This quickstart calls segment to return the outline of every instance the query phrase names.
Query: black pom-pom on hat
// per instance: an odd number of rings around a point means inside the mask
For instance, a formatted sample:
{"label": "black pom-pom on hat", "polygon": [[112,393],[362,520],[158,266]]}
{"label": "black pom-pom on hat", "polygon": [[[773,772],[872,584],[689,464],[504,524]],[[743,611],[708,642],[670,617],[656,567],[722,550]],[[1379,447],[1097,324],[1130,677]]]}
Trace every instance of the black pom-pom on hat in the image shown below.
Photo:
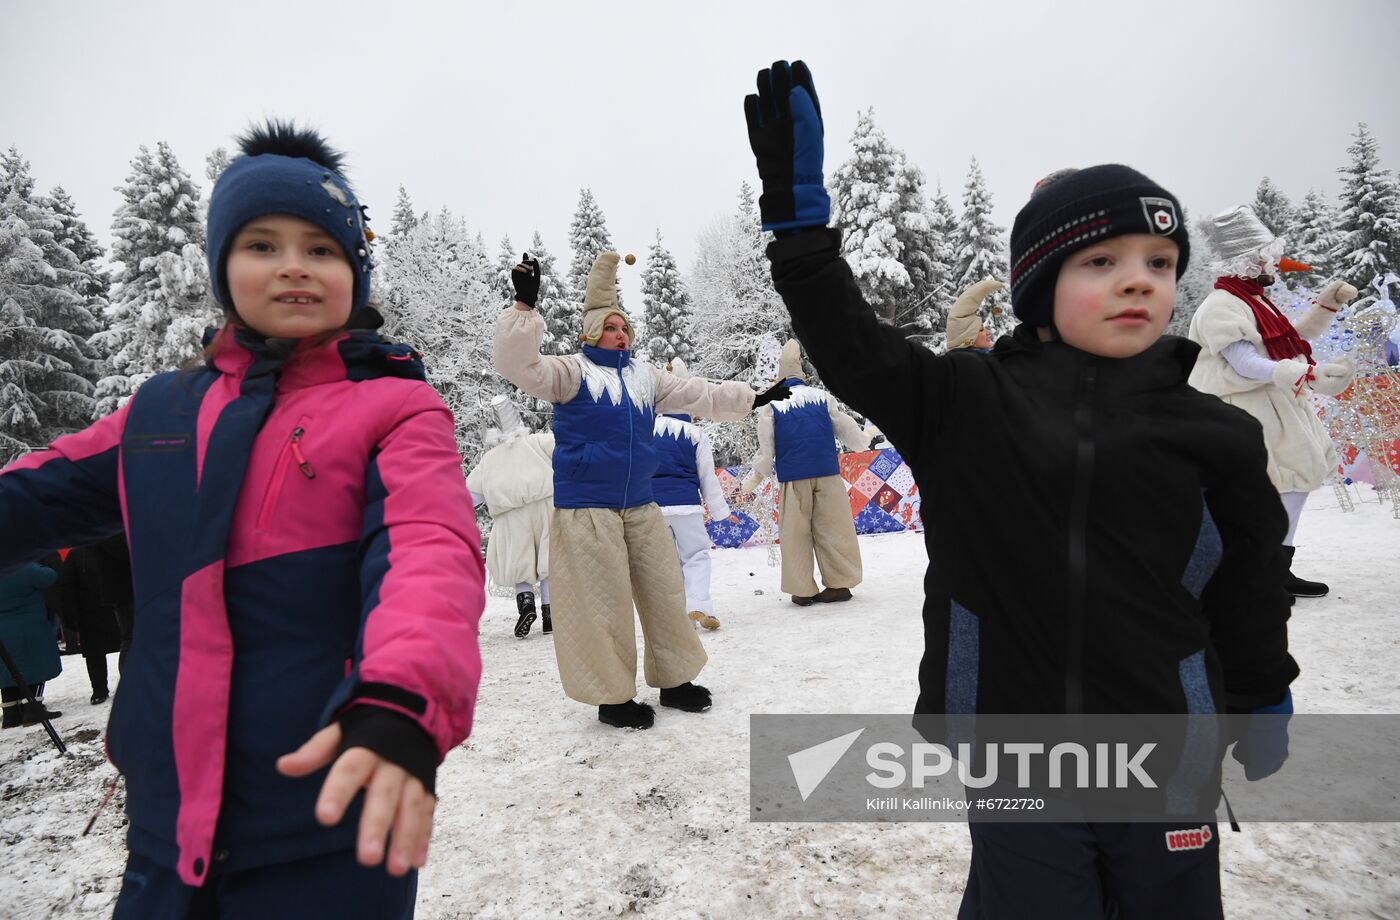
{"label": "black pom-pom on hat", "polygon": [[243,155],[250,157],[268,154],[307,159],[344,177],[342,170],[345,160],[345,155],[331,146],[327,140],[316,130],[297,126],[295,122],[270,118],[265,124],[252,126],[237,140]]}

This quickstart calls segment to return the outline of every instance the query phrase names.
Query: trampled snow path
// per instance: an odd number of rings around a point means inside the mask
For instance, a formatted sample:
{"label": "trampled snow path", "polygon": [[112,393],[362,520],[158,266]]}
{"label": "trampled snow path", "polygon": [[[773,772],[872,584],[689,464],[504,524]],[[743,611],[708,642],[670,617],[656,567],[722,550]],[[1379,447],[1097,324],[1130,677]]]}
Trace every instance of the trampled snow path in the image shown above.
{"label": "trampled snow path", "polygon": [[[867,578],[851,603],[802,610],[788,603],[762,549],[716,552],[714,593],[723,628],[703,637],[712,659],[700,680],[715,691],[716,708],[699,716],[661,709],[651,732],[623,732],[600,725],[593,710],[566,700],[559,689],[550,639],[513,639],[513,601],[491,597],[483,624],[482,649],[486,667],[473,737],[449,757],[438,776],[440,799],[431,862],[420,878],[419,918],[595,917],[632,911],[659,917],[953,917],[959,903],[969,855],[966,827],[952,824],[752,824],[748,819],[748,714],[752,712],[906,712],[912,704],[922,640],[919,612],[924,554],[921,536],[901,534],[861,539]],[[78,836],[114,772],[103,760],[100,734],[108,707],[91,707],[81,659],[65,657],[65,673],[50,685],[49,704],[66,712],[57,724],[75,756],[61,763],[39,727],[0,734],[0,918],[66,918],[110,916],[124,861],[120,791],[87,839]],[[1400,712],[1400,524],[1373,500],[1344,515],[1326,490],[1314,494],[1303,520],[1296,571],[1332,583],[1331,597],[1297,604],[1290,643],[1304,671],[1293,690],[1301,712]],[[1400,898],[1400,825],[1299,825],[1246,823],[1239,835],[1222,828],[1223,885],[1230,917],[1372,918],[1396,916]],[[289,906],[288,916],[315,917],[313,904]],[[656,691],[642,687],[641,698],[656,703]]]}

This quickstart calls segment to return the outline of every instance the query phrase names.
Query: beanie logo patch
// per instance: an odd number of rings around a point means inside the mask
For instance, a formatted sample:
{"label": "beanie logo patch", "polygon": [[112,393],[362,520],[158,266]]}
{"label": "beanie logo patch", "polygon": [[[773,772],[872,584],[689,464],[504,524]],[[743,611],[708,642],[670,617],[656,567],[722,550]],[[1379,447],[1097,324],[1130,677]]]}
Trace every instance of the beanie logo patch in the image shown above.
{"label": "beanie logo patch", "polygon": [[1140,197],[1144,215],[1151,232],[1158,235],[1170,235],[1179,227],[1179,221],[1174,203],[1169,199],[1158,197]]}

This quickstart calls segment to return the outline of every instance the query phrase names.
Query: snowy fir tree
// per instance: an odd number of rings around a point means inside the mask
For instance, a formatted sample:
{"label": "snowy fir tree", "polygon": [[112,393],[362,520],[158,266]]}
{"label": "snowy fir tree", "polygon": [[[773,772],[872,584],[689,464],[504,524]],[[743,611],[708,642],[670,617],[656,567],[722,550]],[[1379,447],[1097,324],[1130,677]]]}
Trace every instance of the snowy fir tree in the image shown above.
{"label": "snowy fir tree", "polygon": [[1339,230],[1338,215],[1322,193],[1315,189],[1311,189],[1297,207],[1294,238],[1289,240],[1289,248],[1292,258],[1312,266],[1312,271],[1299,274],[1298,281],[1305,286],[1314,287],[1324,284],[1331,274],[1331,253],[1343,239],[1345,234]]}
{"label": "snowy fir tree", "polygon": [[957,253],[956,248],[957,219],[950,202],[939,184],[928,203],[927,215],[932,246],[930,253],[930,275],[924,308],[928,311],[929,333],[909,336],[941,353],[945,345],[944,336],[947,326],[947,316],[959,292],[956,286]]}
{"label": "snowy fir tree", "polygon": [[[1004,229],[994,224],[991,218],[992,200],[975,157],[971,163],[963,194],[963,211],[958,223],[955,237],[957,249],[955,295],[978,281],[989,278],[1007,281],[1007,245],[1003,237]],[[1004,288],[987,298],[982,314],[985,327],[993,340],[1011,331],[1015,324],[1007,292]]]}
{"label": "snowy fir tree", "polygon": [[673,358],[679,357],[688,365],[694,364],[694,353],[689,337],[691,330],[691,311],[690,300],[672,254],[663,245],[661,232],[658,228],[641,279],[648,340],[645,353],[654,364],[663,365]]}
{"label": "snowy fir tree", "polygon": [[158,143],[154,154],[144,145],[133,160],[127,182],[118,189],[122,197],[112,225],[112,260],[115,265],[107,328],[91,339],[111,365],[111,374],[98,382],[98,416],[117,410],[144,380],[156,373],[176,368],[198,354],[204,328],[222,323],[222,314],[209,295],[205,251],[205,232],[199,191],[165,142]]}
{"label": "snowy fir tree", "polygon": [[[605,216],[595,200],[589,188],[585,187],[580,190],[579,202],[570,226],[569,241],[572,257],[566,283],[569,299],[582,303],[588,275],[594,261],[599,254],[605,251],[615,251],[612,241],[607,229]],[[619,292],[618,304],[622,306],[622,300]]]}
{"label": "snowy fir tree", "polygon": [[[1260,221],[1276,236],[1290,237],[1294,228],[1295,214],[1293,206],[1285,194],[1266,175],[1257,186],[1255,198],[1251,204]],[[1293,241],[1289,238],[1290,247]]]}
{"label": "snowy fir tree", "polygon": [[1190,244],[1190,255],[1185,273],[1177,280],[1173,314],[1163,334],[1186,336],[1192,316],[1213,288],[1216,276],[1211,267],[1217,258],[1203,232],[1193,224],[1187,211],[1183,208],[1180,218],[1188,233]]}
{"label": "snowy fir tree", "polygon": [[65,330],[82,337],[84,354],[89,358],[82,374],[94,383],[105,375],[97,350],[86,341],[102,328],[102,319],[108,308],[108,283],[103,266],[104,254],[94,235],[80,216],[72,199],[61,186],[56,186],[45,201],[60,225],[55,233],[55,246],[46,251],[46,255],[55,266],[66,262],[65,250],[77,260],[76,270],[67,277],[66,285],[83,299],[82,310],[72,312]]}
{"label": "snowy fir tree", "polygon": [[396,237],[405,235],[419,223],[419,217],[415,215],[411,200],[404,186],[400,185],[398,189],[397,199],[391,217],[390,235]]}
{"label": "snowy fir tree", "polygon": [[1375,276],[1384,272],[1400,270],[1400,192],[1390,171],[1379,167],[1378,143],[1363,122],[1358,128],[1354,141],[1347,149],[1352,161],[1337,171],[1344,177],[1337,230],[1344,235],[1328,254],[1333,272],[1361,290],[1368,290]]}
{"label": "snowy fir tree", "polygon": [[502,307],[494,264],[468,231],[463,221],[445,209],[391,239],[379,271],[379,285],[384,305],[385,323],[382,331],[387,338],[412,345],[423,354],[428,379],[454,414],[458,445],[467,468],[473,467],[483,452],[487,427],[495,423],[490,398],[509,390],[509,385],[492,370],[490,357],[494,323]]}
{"label": "snowy fir tree", "polygon": [[95,369],[82,334],[94,328],[95,320],[87,308],[88,299],[81,291],[87,278],[76,255],[60,243],[64,225],[43,197],[36,195],[28,164],[13,147],[0,157],[0,466],[33,449],[42,448],[56,438],[86,426],[92,413]]}
{"label": "snowy fir tree", "polygon": [[540,233],[535,230],[528,252],[540,263],[541,283],[536,308],[546,325],[541,350],[545,354],[566,355],[577,351],[580,343],[578,337],[581,331],[581,292],[576,303],[566,286],[565,279],[560,277],[555,258],[545,245]]}
{"label": "snowy fir tree", "polygon": [[[764,240],[752,191],[747,184],[741,186],[739,210],[712,223],[698,237],[696,263],[688,278],[693,307],[690,339],[696,357],[691,369],[696,375],[715,380],[741,380],[761,390],[775,382],[758,372],[758,356],[766,341],[784,342],[792,336],[790,318],[772,284],[764,249]],[[758,443],[752,415],[742,422],[722,424],[701,423],[712,439],[717,464],[726,465],[748,462]]]}
{"label": "snowy fir tree", "polygon": [[231,161],[229,153],[225,147],[218,146],[206,156],[205,175],[210,184],[211,189]]}
{"label": "snowy fir tree", "polygon": [[908,161],[903,151],[891,145],[883,131],[874,125],[872,108],[860,114],[852,138],[853,156],[836,170],[830,182],[833,224],[843,230],[842,251],[863,293],[879,316],[907,333],[927,337],[933,331],[935,269],[932,254],[935,245],[925,199],[923,173]]}
{"label": "snowy fir tree", "polygon": [[512,304],[515,298],[512,276],[514,266],[520,262],[521,253],[516,250],[509,236],[507,235],[502,238],[497,254],[493,276],[492,291],[500,297],[502,304]]}

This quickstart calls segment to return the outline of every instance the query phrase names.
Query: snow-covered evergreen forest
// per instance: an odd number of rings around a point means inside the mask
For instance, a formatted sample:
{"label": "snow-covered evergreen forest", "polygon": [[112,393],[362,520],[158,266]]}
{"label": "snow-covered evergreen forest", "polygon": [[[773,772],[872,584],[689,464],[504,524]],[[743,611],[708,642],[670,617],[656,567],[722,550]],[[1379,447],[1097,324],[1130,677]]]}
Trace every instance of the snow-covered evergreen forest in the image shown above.
{"label": "snow-covered evergreen forest", "polygon": [[[88,223],[107,218],[89,214],[62,188],[63,176],[35,176],[22,151],[12,146],[0,156],[0,465],[117,409],[147,377],[198,359],[202,330],[222,319],[210,296],[204,250],[204,210],[209,186],[230,159],[223,147],[207,154],[202,185],[159,140],[133,155],[104,250]],[[567,230],[568,252],[549,252],[539,227],[528,241],[497,237],[490,227],[471,226],[463,216],[404,176],[386,228],[379,230],[374,300],[386,317],[385,335],[415,345],[425,356],[430,379],[454,412],[464,464],[473,465],[484,449],[491,397],[513,388],[490,369],[491,324],[511,296],[509,271],[525,251],[541,261],[542,281],[538,307],[547,322],[545,351],[563,355],[577,348],[583,284],[596,253],[612,247],[603,202],[584,186]],[[979,161],[969,161],[960,193],[946,189],[878,126],[873,108],[859,114],[848,160],[828,165],[834,224],[844,230],[844,254],[878,318],[937,352],[943,350],[947,311],[960,290],[981,278],[1007,276],[1008,229],[992,221],[992,198]],[[753,188],[736,176],[734,199],[714,202],[714,218],[694,242],[694,263],[680,266],[666,245],[664,199],[658,199],[654,243],[640,257],[642,303],[625,303],[638,332],[637,352],[659,365],[679,356],[699,375],[766,386],[773,376],[772,356],[791,330],[769,277]],[[1288,245],[1288,255],[1315,267],[1310,274],[1289,276],[1293,286],[1311,286],[1339,276],[1366,292],[1376,275],[1400,271],[1400,186],[1366,124],[1359,124],[1349,145],[1337,152],[1341,194],[1331,199],[1318,188],[1282,189],[1268,177],[1238,193]],[[1180,283],[1172,332],[1182,332],[1213,281],[1208,244],[1192,227],[1192,266]],[[717,463],[744,462],[754,447],[753,428],[739,423],[714,430]],[[1001,291],[984,305],[984,321],[995,337],[1014,325],[1007,294]],[[546,423],[549,406],[519,398],[533,424]]]}

